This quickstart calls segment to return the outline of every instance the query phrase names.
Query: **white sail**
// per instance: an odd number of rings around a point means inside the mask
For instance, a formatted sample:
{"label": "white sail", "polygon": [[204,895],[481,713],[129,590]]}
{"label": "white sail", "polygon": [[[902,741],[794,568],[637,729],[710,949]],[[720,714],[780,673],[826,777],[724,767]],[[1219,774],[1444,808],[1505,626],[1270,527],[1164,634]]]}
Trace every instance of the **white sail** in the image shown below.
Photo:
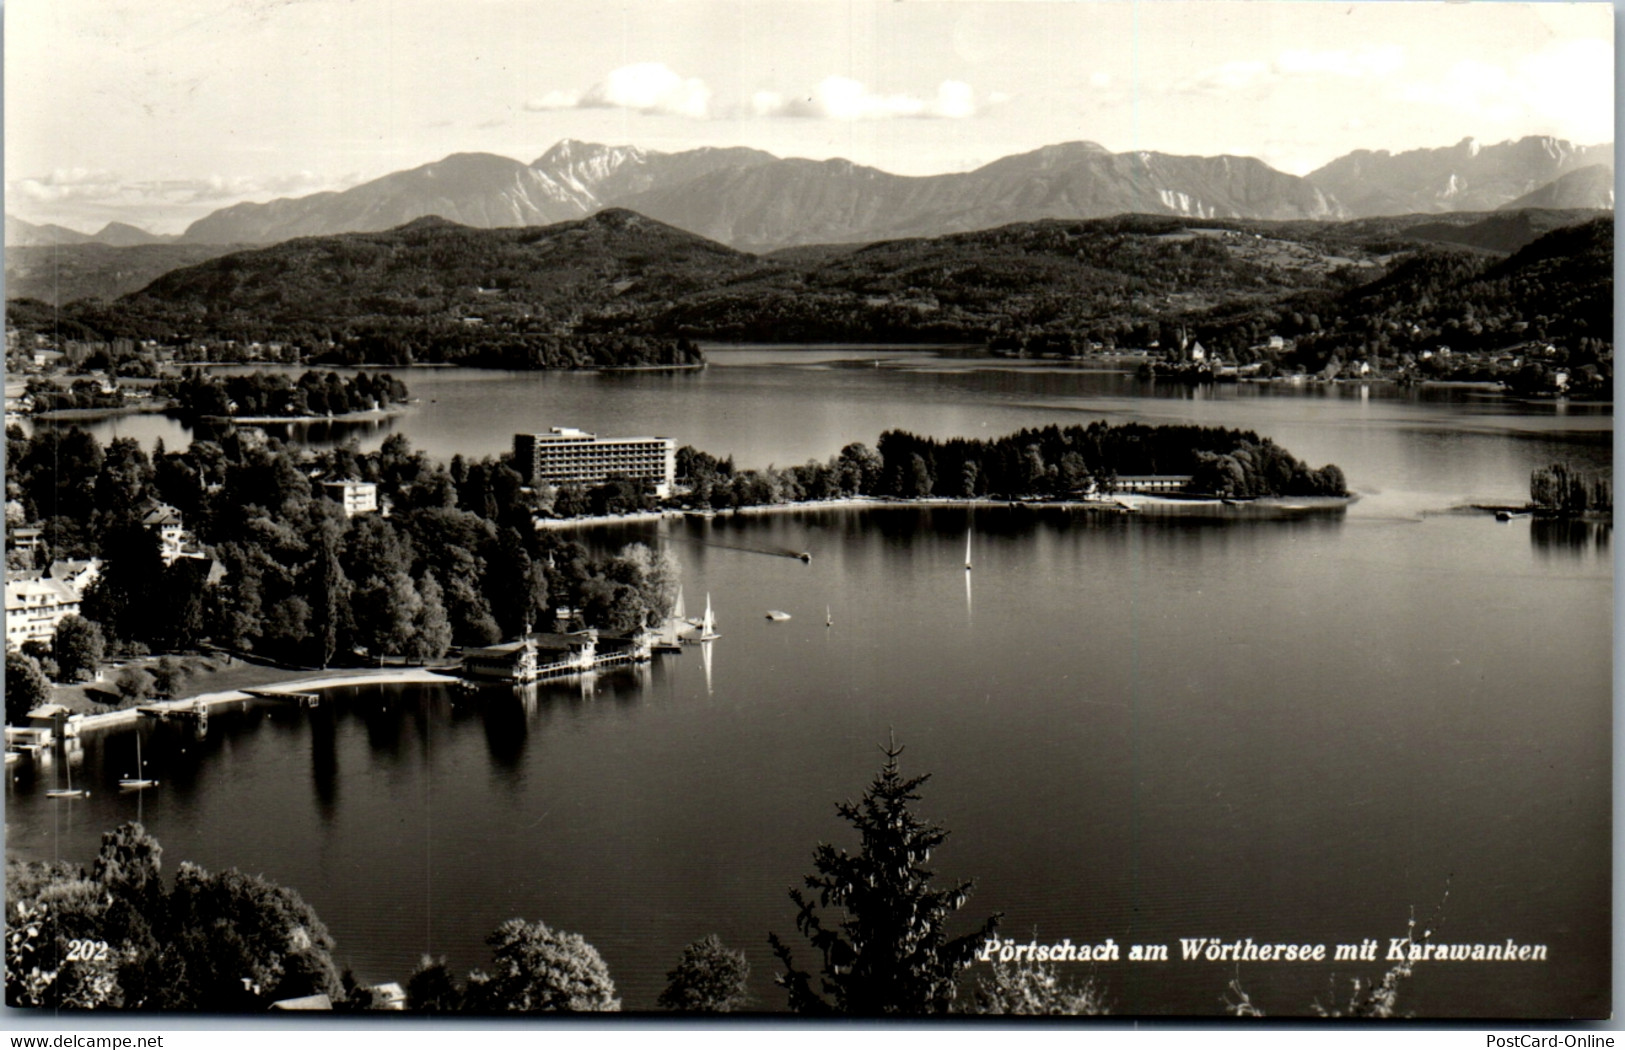
{"label": "white sail", "polygon": [[679,587],[672,616],[679,621],[687,619],[685,602],[682,589]]}
{"label": "white sail", "polygon": [[969,572],[972,568],[972,553],[971,549],[972,537],[971,531],[967,528],[965,563],[965,569]]}
{"label": "white sail", "polygon": [[716,624],[709,593],[708,592],[706,608],[701,628],[701,640],[708,640],[713,639],[718,636],[715,629]]}

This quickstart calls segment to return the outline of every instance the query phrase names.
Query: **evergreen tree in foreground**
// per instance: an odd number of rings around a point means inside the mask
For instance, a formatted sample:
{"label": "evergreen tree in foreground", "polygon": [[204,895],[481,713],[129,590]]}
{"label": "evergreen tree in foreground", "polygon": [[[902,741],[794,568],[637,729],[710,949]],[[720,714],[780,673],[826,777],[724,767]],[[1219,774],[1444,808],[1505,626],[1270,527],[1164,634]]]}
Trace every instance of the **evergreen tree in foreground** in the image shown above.
{"label": "evergreen tree in foreground", "polygon": [[[914,815],[909,808],[929,774],[904,779],[896,762],[903,750],[890,741],[884,749],[886,763],[859,803],[838,802],[837,813],[860,832],[862,845],[857,856],[821,843],[815,852],[816,874],[805,878],[811,897],[794,888],[788,892],[798,907],[797,926],[821,955],[821,991],[814,991],[812,974],[795,968],[790,949],[773,933],[768,938],[785,971],[775,982],[788,991],[790,1007],[797,1012],[912,1015],[948,1012],[955,996],[957,976],[974,962],[974,954],[996,928],[998,915],[991,916],[977,931],[949,940],[945,929],[949,917],[965,905],[973,884],[969,880],[938,889],[930,885],[934,872],[922,866],[949,832]],[[845,914],[837,926],[825,926],[819,908],[840,908]]]}
{"label": "evergreen tree in foreground", "polygon": [[664,1009],[684,1012],[725,1013],[743,1009],[749,1002],[746,986],[750,968],[743,952],[727,948],[715,933],[686,946],[678,966],[667,974],[668,985],[658,998],[657,1005]]}

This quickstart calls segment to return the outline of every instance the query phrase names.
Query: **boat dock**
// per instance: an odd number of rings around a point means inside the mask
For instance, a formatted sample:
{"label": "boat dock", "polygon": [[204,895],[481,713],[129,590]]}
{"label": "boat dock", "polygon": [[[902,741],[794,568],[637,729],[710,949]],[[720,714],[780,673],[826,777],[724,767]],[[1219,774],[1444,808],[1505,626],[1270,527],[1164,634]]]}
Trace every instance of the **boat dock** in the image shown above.
{"label": "boat dock", "polygon": [[257,699],[290,701],[295,702],[304,707],[317,707],[320,702],[320,694],[312,692],[249,689],[243,691],[247,696]]}
{"label": "boat dock", "polygon": [[186,704],[160,704],[140,706],[136,711],[142,716],[159,719],[201,723],[207,721],[207,709],[193,703]]}

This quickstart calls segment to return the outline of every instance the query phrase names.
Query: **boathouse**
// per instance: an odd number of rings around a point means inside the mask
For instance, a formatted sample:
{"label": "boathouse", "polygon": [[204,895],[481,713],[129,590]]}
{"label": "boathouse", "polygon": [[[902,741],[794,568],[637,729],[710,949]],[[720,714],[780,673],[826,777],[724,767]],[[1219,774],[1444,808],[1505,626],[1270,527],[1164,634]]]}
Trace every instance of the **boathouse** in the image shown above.
{"label": "boathouse", "polygon": [[535,680],[537,672],[537,656],[535,648],[527,638],[487,647],[464,650],[463,669],[466,676],[477,680],[522,682]]}
{"label": "boathouse", "polygon": [[517,640],[487,647],[465,650],[463,665],[465,676],[476,680],[524,683],[544,678],[580,673],[590,670],[602,662],[597,651],[598,637],[596,630],[590,629],[569,633],[530,633]]}
{"label": "boathouse", "polygon": [[589,671],[598,664],[598,632],[591,627],[580,631],[565,633],[538,632],[527,635],[527,641],[535,648],[537,677],[548,677]]}

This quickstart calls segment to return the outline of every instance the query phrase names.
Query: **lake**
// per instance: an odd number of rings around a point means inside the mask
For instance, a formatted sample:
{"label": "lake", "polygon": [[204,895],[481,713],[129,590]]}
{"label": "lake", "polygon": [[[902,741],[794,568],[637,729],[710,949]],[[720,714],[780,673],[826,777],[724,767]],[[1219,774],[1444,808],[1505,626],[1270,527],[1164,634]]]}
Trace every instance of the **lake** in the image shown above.
{"label": "lake", "polygon": [[[1170,961],[1063,965],[1066,976],[1099,978],[1114,1013],[1219,1015],[1232,977],[1272,1016],[1346,1002],[1350,977],[1380,978],[1386,963],[1180,962],[1180,938],[1338,944],[1403,937],[1411,915],[1436,943],[1545,944],[1546,962],[1423,962],[1401,990],[1400,1009],[1421,1016],[1564,1016],[1606,1013],[1610,983],[1612,531],[1452,512],[1459,503],[1525,500],[1530,469],[1558,460],[1600,468],[1612,460],[1608,407],[1511,404],[1485,392],[1361,387],[1156,388],[1120,374],[894,351],[716,351],[704,373],[589,376],[414,369],[403,374],[419,403],[387,427],[353,435],[370,448],[394,430],[439,457],[504,452],[515,430],[572,424],[608,435],[658,433],[753,466],[826,458],[891,426],[947,437],[1098,418],[1248,427],[1316,465],[1338,462],[1361,497],[1346,514],[1298,521],[1203,522],[1019,508],[831,510],[618,526],[580,535],[601,550],[636,540],[676,552],[691,614],[710,596],[722,627],[717,643],[589,681],[456,695],[431,685],[333,689],[313,711],[265,704],[217,712],[203,737],[170,726],[142,725],[144,756],[163,785],[138,797],[113,786],[134,762],[133,731],[88,735],[72,772],[94,795],[68,804],[42,797],[57,769],[12,766],[7,789],[7,849],[18,856],[90,859],[101,832],[139,813],[164,846],[167,872],[181,859],[257,872],[299,889],[335,933],[341,962],[369,980],[404,980],[423,953],[445,954],[460,972],[487,961],[483,935],[516,914],[581,934],[604,954],[627,1008],[650,1009],[683,945],[712,932],[748,954],[758,1006],[783,1009],[765,936],[774,930],[812,964],[785,891],[809,872],[817,842],[856,847],[833,803],[861,795],[895,732],[905,773],[932,772],[917,810],[953,831],[930,865],[945,879],[976,878],[961,928],[997,910],[1006,938],[1169,946]],[[168,420],[126,416],[101,430],[185,444]],[[768,552],[809,550],[811,564]],[[962,567],[968,530],[976,569]]]}

